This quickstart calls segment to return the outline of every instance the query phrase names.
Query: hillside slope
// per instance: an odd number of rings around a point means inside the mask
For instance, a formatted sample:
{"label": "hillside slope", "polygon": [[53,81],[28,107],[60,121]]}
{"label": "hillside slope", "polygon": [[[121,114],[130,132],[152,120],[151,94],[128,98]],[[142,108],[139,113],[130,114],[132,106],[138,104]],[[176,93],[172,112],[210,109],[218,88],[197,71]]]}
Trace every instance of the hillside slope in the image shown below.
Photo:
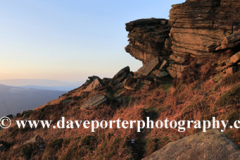
{"label": "hillside slope", "polygon": [[74,125],[72,129],[70,121],[67,125],[70,129],[58,129],[54,128],[63,117],[67,120],[96,120],[101,121],[118,120],[138,120],[147,121],[147,117],[155,121],[168,119],[169,121],[190,120],[199,120],[201,126],[203,120],[212,120],[212,116],[219,120],[228,120],[230,125],[240,118],[240,44],[239,19],[239,2],[235,0],[228,1],[224,0],[212,0],[208,1],[188,0],[184,3],[172,6],[170,13],[170,20],[150,18],[133,21],[126,24],[126,29],[129,33],[129,45],[124,49],[135,58],[143,62],[143,66],[138,71],[133,73],[128,66],[123,68],[111,78],[100,78],[96,76],[92,76],[81,86],[42,106],[31,111],[20,114],[12,121],[21,120],[53,120],[50,129],[37,128],[32,130],[29,126],[19,130],[15,122],[9,129],[0,131],[0,143],[6,147],[0,153],[1,159],[40,159],[44,160],[53,159],[65,160],[80,159],[94,159],[98,160],[109,159],[170,159],[203,159],[240,159],[240,147],[239,129],[221,127],[224,133],[214,130],[208,130],[209,132],[203,133],[202,127],[197,128],[185,126],[185,131],[180,131],[179,129],[150,127],[138,130],[137,124],[133,124],[133,129],[118,129],[115,123],[112,128],[99,128],[92,132],[88,129]]}
{"label": "hillside slope", "polygon": [[[198,120],[209,119],[213,116],[220,120],[226,119],[233,123],[234,120],[239,119],[239,109],[240,105],[239,101],[240,77],[240,71],[225,77],[218,74],[204,81],[197,81],[186,85],[182,80],[175,88],[172,84],[171,79],[165,80],[169,83],[161,84],[161,81],[155,83],[151,80],[152,84],[142,85],[132,90],[122,85],[124,80],[112,86],[121,77],[118,73],[111,81],[108,79],[102,82],[105,86],[96,85],[95,90],[92,84],[102,80],[92,76],[84,85],[62,96],[58,99],[50,102],[44,106],[36,109],[32,112],[21,114],[15,119],[41,119],[52,120],[55,125],[63,116],[68,120],[116,120],[119,118],[122,120],[144,120],[148,117],[153,120],[162,120],[166,118],[170,120],[189,120]],[[188,128],[185,132],[181,132],[171,129],[143,129],[139,134],[136,129],[98,129],[93,133],[88,129],[81,128],[77,129],[43,129],[40,127],[37,129],[31,129],[28,127],[24,129],[18,129],[15,123],[12,127],[7,130],[0,131],[0,141],[7,146],[7,150],[1,153],[2,159],[18,159],[22,158],[29,159],[47,159],[55,157],[56,159],[140,159],[150,154],[171,142],[195,133],[202,132],[201,129]],[[85,107],[85,101],[97,95],[104,95],[106,100],[102,104]],[[239,133],[238,129],[228,129],[224,131],[236,144],[240,144]],[[40,135],[42,141],[26,144],[25,142],[36,135]],[[124,69],[119,72],[123,74]],[[131,143],[133,139],[135,143]]]}

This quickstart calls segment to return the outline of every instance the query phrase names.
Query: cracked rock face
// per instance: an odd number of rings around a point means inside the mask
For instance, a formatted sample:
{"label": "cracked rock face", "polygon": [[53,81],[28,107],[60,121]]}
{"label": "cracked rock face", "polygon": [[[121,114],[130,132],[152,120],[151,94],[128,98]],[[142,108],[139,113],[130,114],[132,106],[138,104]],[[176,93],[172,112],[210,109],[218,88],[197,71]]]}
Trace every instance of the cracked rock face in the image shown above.
{"label": "cracked rock face", "polygon": [[[173,54],[184,57],[190,56],[195,57],[207,57],[212,54],[205,49],[212,42],[216,41],[237,31],[239,27],[240,17],[238,12],[240,8],[240,2],[237,0],[220,0],[202,0],[188,0],[184,3],[175,5],[172,5],[172,9],[170,11],[170,18],[169,22],[171,26],[171,32],[170,36],[172,40],[172,46]],[[232,7],[225,7],[230,6]]]}
{"label": "cracked rock face", "polygon": [[[210,58],[217,54],[226,59],[228,59],[238,51],[239,49],[236,50],[240,43],[237,32],[239,28],[240,20],[239,12],[240,8],[240,1],[236,0],[188,0],[181,4],[172,5],[172,9],[170,10],[170,14],[169,25],[171,26],[170,37],[172,41],[172,47],[171,47],[173,54],[169,57],[174,61],[173,64],[183,65],[181,66],[189,65],[193,59],[197,60],[201,64],[203,59],[212,59]],[[181,72],[171,65],[169,65],[168,71],[174,78],[178,78],[181,76]],[[214,59],[212,65],[218,67],[219,65],[219,60]],[[228,41],[234,40],[234,44],[224,45],[222,44]],[[219,68],[218,71],[226,71],[229,66]],[[228,56],[225,51],[230,48],[231,52]],[[221,47],[218,46],[222,43]]]}

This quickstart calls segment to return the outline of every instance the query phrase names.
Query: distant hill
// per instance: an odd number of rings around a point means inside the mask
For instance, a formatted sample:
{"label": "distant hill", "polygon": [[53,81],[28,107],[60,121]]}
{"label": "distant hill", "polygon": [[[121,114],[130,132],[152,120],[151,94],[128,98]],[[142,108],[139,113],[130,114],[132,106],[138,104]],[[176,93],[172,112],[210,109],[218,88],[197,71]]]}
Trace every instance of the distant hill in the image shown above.
{"label": "distant hill", "polygon": [[31,88],[35,89],[48,90],[68,91],[69,91],[76,88],[80,86],[85,82],[81,81],[72,81],[68,82],[55,80],[41,79],[6,79],[4,80],[0,80],[0,84],[11,86],[14,86],[26,88],[30,89]]}
{"label": "distant hill", "polygon": [[14,87],[0,84],[0,117],[4,116],[8,114],[15,114],[23,111],[24,110],[28,110],[33,109],[50,101],[54,99],[56,99],[63,94],[67,92],[63,91],[49,90],[38,89],[35,89],[18,87]]}
{"label": "distant hill", "polygon": [[73,87],[75,86],[52,86],[54,87],[48,86],[38,86],[32,85],[28,85],[26,86],[21,86],[21,88],[32,89],[45,90],[60,91],[65,91],[67,92],[74,89],[78,87],[78,86]]}

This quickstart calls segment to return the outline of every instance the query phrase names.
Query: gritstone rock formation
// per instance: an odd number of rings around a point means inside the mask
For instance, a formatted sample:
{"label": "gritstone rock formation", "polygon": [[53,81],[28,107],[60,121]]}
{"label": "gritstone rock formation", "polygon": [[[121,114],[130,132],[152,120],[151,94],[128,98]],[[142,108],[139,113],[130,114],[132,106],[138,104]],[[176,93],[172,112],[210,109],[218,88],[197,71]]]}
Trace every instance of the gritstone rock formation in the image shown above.
{"label": "gritstone rock formation", "polygon": [[[230,58],[236,51],[236,50],[239,45],[239,41],[240,39],[238,35],[236,36],[230,35],[236,33],[239,27],[240,18],[238,12],[240,8],[240,2],[236,0],[230,0],[232,1],[224,0],[210,0],[206,1],[194,0],[188,0],[182,4],[172,5],[172,8],[170,12],[170,18],[169,22],[171,27],[170,35],[172,42],[172,49],[173,53],[170,57],[175,63],[169,65],[168,70],[173,77],[177,77],[181,76],[181,71],[180,66],[185,67],[190,64],[190,60],[196,59],[200,65],[204,62],[201,61],[205,58],[209,60],[214,56],[212,55],[218,55],[217,59],[212,65],[215,66],[220,66],[225,65],[217,60],[221,59],[221,60]],[[221,48],[216,44],[222,44],[218,41],[222,39],[223,37],[225,40],[221,43],[229,44],[228,43],[227,39],[229,39],[231,44],[227,45]],[[225,67],[216,70],[218,71],[222,71],[230,66],[234,66],[236,64],[232,64]],[[226,51],[224,50],[231,48],[231,50]],[[230,36],[229,38],[224,38],[225,36]],[[216,51],[214,46],[218,47]],[[178,64],[179,67],[174,66]]]}
{"label": "gritstone rock formation", "polygon": [[144,65],[153,58],[158,57],[161,62],[164,60],[168,60],[167,66],[167,70],[173,78],[181,78],[185,69],[190,67],[190,63],[194,62],[200,67],[209,61],[217,72],[231,73],[236,72],[239,68],[239,60],[240,60],[238,51],[240,51],[240,32],[238,31],[240,27],[240,18],[239,14],[240,6],[240,2],[236,0],[207,0],[202,1],[198,0],[188,0],[182,4],[172,5],[170,12],[169,24],[168,20],[160,19],[142,19],[130,22],[126,24],[126,30],[129,31],[129,45],[125,48],[127,52],[137,59],[142,61]]}
{"label": "gritstone rock formation", "polygon": [[127,23],[126,24],[126,30],[129,31],[128,37],[130,42],[129,45],[125,48],[126,52],[130,53],[132,56],[141,61],[145,64],[155,57],[158,57],[161,61],[168,58],[171,51],[170,49],[171,45],[171,40],[170,42],[169,36],[170,28],[168,24],[168,20],[164,19],[158,19],[153,18],[149,19],[141,19]]}

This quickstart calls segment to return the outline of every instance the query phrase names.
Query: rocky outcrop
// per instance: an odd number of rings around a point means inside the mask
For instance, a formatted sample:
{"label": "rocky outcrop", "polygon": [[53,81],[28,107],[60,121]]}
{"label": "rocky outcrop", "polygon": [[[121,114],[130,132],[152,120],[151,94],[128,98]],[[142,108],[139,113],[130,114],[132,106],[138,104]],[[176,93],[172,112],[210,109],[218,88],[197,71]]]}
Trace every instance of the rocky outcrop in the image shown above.
{"label": "rocky outcrop", "polygon": [[[172,77],[177,78],[182,75],[182,70],[180,66],[184,67],[189,65],[192,60],[196,60],[199,65],[204,64],[203,59],[210,61],[212,57],[217,54],[218,55],[222,55],[213,61],[215,61],[212,65],[215,67],[221,66],[218,60],[223,58],[226,60],[228,59],[240,49],[236,49],[240,44],[240,35],[238,31],[239,27],[240,19],[239,15],[240,3],[238,0],[230,0],[232,1],[224,0],[200,0],[188,0],[181,4],[173,5],[170,11],[170,15],[169,24],[171,26],[170,37],[172,41],[172,50],[173,54],[169,57],[174,61],[169,66],[168,70]],[[223,51],[230,48],[232,49],[230,54]],[[229,67],[228,65],[224,68],[218,69],[218,71],[223,71]]]}
{"label": "rocky outcrop", "polygon": [[[165,19],[141,19],[127,23],[126,26],[126,30],[129,31],[128,38],[129,36],[129,45],[124,49],[137,59],[142,61],[144,65],[156,57],[162,62],[164,60],[168,60],[168,66],[167,70],[173,78],[181,78],[183,75],[184,69],[190,67],[190,63],[194,61],[200,66],[210,61],[213,62],[212,65],[218,72],[233,73],[239,70],[239,58],[237,59],[240,43],[240,19],[238,12],[240,8],[240,2],[236,0],[226,1],[228,0],[206,0],[202,1],[198,0],[188,0],[181,4],[172,5],[172,9],[170,11],[169,21]],[[229,61],[234,58],[235,59],[234,63]],[[224,64],[226,60],[228,64]]]}
{"label": "rocky outcrop", "polygon": [[158,58],[161,62],[167,59],[167,70],[173,78],[181,78],[186,68],[190,68],[190,63],[194,62],[199,66],[201,66],[208,62],[212,62],[211,64],[217,72],[233,73],[239,70],[239,61],[238,55],[240,44],[240,19],[238,11],[240,10],[240,3],[236,0],[226,1],[228,0],[212,0],[208,1],[206,0],[202,1],[198,0],[188,0],[181,4],[172,5],[172,9],[170,11],[169,21],[165,19],[141,19],[127,23],[126,26],[126,30],[129,31],[128,37],[129,39],[129,45],[124,49],[134,57],[139,60],[145,65],[154,58]]}
{"label": "rocky outcrop", "polygon": [[205,133],[200,133],[186,137],[175,142],[171,142],[159,150],[148,156],[143,159],[144,160],[194,160],[192,159],[199,160],[224,160],[228,159],[229,160],[233,160],[240,159],[240,151],[238,146],[230,139],[223,133],[222,133],[218,130],[209,130]]}
{"label": "rocky outcrop", "polygon": [[157,57],[158,57],[160,61],[164,61],[163,60],[168,58],[171,52],[171,41],[169,37],[170,28],[168,24],[168,20],[164,19],[158,19],[153,18],[149,19],[141,19],[127,23],[126,24],[126,30],[129,31],[128,37],[129,39],[129,45],[125,47],[126,52],[130,53],[132,56],[141,61],[145,64],[151,60]]}
{"label": "rocky outcrop", "polygon": [[209,44],[222,38],[227,35],[229,35],[233,33],[234,23],[230,24],[230,21],[234,21],[230,17],[233,13],[226,12],[222,9],[224,2],[217,0],[199,1],[201,0],[188,0],[184,3],[175,5],[172,5],[172,8],[170,12],[170,17],[169,22],[171,26],[171,31],[170,36],[172,40],[172,46],[173,54],[184,58],[189,56],[196,57],[205,57],[211,55],[206,49]]}
{"label": "rocky outcrop", "polygon": [[[155,57],[137,71],[135,73],[131,72],[129,66],[124,67],[113,76],[113,78],[103,78],[103,80],[96,76],[88,77],[89,78],[83,86],[82,85],[83,89],[80,95],[83,98],[88,98],[81,104],[80,108],[85,109],[95,109],[99,106],[107,102],[112,102],[115,100],[120,103],[122,103],[122,98],[123,98],[121,94],[113,95],[118,90],[124,89],[123,92],[127,91],[142,90],[148,90],[153,87],[163,83],[167,83],[172,82],[172,78],[169,75],[166,69],[167,65],[167,61],[160,62],[159,58]],[[67,104],[74,103],[74,97],[69,97],[62,103]],[[89,95],[93,91],[98,94],[93,94]]]}
{"label": "rocky outcrop", "polygon": [[172,82],[172,79],[166,69],[167,65],[167,61],[160,62],[159,58],[157,57],[155,57],[136,71],[132,77],[126,80],[124,84],[124,88],[128,90],[135,90],[142,89],[147,90],[151,88],[151,85],[156,84],[160,84]]}

